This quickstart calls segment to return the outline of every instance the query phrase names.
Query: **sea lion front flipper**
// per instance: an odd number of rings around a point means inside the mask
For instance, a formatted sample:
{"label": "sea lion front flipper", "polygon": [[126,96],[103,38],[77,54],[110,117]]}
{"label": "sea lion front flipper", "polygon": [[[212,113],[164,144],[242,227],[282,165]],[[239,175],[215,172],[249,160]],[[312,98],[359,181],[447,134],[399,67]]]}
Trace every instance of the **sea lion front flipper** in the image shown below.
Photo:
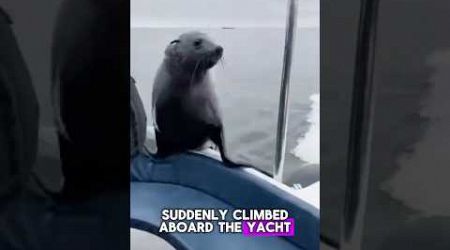
{"label": "sea lion front flipper", "polygon": [[220,154],[222,159],[222,161],[225,165],[225,166],[233,168],[238,167],[242,166],[241,165],[234,162],[229,159],[226,152],[225,143],[223,134],[223,130],[222,126],[212,126],[211,129],[210,136],[211,142],[212,140],[214,144],[216,144],[219,149]]}

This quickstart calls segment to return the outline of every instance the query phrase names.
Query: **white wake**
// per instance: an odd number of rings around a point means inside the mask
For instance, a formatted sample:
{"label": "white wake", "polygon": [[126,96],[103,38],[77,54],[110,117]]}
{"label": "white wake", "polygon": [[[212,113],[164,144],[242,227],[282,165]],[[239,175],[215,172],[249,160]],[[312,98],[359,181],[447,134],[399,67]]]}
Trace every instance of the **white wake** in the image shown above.
{"label": "white wake", "polygon": [[310,124],[308,131],[306,132],[304,136],[298,139],[298,144],[291,152],[296,156],[309,163],[314,164],[320,164],[320,94],[314,94],[309,97],[312,102],[311,107],[312,108],[309,114],[307,120]]}

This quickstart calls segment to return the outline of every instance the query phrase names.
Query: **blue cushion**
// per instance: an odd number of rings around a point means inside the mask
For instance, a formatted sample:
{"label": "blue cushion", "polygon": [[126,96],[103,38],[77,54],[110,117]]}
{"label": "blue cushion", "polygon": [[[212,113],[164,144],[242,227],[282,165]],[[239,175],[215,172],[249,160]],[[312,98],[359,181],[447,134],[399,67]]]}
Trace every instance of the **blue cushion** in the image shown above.
{"label": "blue cushion", "polygon": [[161,210],[169,206],[173,208],[215,208],[232,209],[232,207],[224,202],[204,193],[194,189],[172,184],[154,183],[132,183],[131,186],[132,191],[131,196],[131,221],[132,227],[159,235],[165,239],[178,249],[183,249],[208,250],[215,249],[219,250],[244,249],[256,249],[260,250],[271,249],[295,250],[300,249],[288,241],[278,237],[265,237],[257,238],[245,237],[241,233],[231,234],[224,234],[216,232],[205,234],[179,233],[167,234],[162,234],[158,233],[158,229],[161,222]]}
{"label": "blue cushion", "polygon": [[275,187],[271,184],[241,169],[231,169],[224,166],[221,162],[205,156],[191,153],[175,155],[162,160],[151,156],[139,155],[133,159],[131,169],[131,218],[133,227],[155,233],[160,224],[160,214],[162,208],[248,208],[280,208],[287,209],[291,217],[295,218],[296,224],[296,237],[268,237],[248,238],[238,234],[180,234],[160,235],[177,247],[184,246],[189,249],[319,249],[319,210],[307,203]]}

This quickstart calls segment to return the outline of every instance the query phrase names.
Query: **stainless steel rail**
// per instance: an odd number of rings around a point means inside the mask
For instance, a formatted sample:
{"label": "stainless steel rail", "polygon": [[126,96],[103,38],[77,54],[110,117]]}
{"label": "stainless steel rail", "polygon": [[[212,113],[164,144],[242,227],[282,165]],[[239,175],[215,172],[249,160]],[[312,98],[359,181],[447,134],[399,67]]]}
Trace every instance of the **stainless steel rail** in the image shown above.
{"label": "stainless steel rail", "polygon": [[289,92],[290,75],[291,71],[292,55],[294,47],[293,44],[295,39],[297,23],[297,18],[298,0],[289,0],[288,7],[288,12],[286,32],[285,38],[284,57],[282,73],[278,117],[277,131],[275,156],[274,173],[274,178],[279,181],[282,181],[284,167],[286,147],[287,126],[288,118]]}

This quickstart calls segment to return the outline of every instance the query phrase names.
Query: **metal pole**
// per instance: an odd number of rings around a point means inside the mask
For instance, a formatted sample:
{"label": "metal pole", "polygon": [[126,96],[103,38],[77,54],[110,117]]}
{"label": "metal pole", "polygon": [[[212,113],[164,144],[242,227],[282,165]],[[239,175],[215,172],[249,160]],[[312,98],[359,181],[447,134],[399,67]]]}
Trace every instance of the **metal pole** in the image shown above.
{"label": "metal pole", "polygon": [[282,181],[285,158],[286,144],[289,96],[289,86],[290,78],[293,47],[297,23],[297,12],[298,0],[289,0],[288,9],[287,25],[286,29],[284,53],[284,57],[281,84],[279,105],[276,144],[274,174],[274,178],[279,181]]}

